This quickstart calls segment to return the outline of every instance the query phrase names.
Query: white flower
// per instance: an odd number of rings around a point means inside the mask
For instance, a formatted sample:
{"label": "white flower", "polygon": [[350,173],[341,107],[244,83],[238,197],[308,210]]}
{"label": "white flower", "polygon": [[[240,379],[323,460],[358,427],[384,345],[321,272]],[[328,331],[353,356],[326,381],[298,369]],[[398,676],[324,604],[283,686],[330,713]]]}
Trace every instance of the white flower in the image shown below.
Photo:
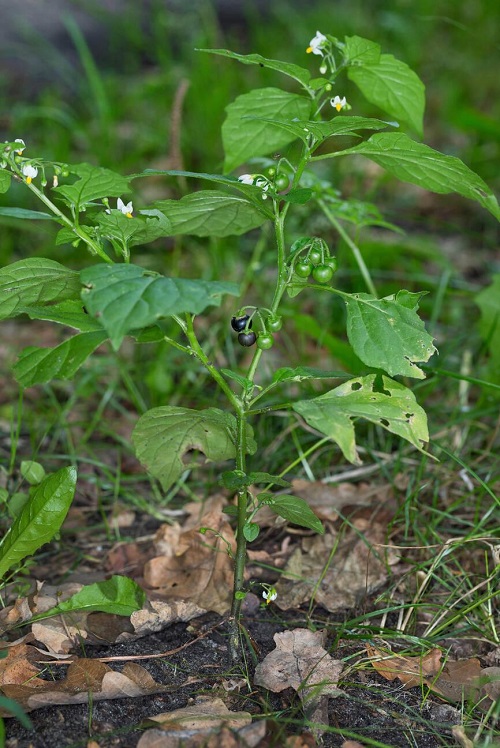
{"label": "white flower", "polygon": [[248,174],[244,174],[240,176],[239,175],[238,179],[241,183],[249,185],[253,185],[254,183],[254,175]]}
{"label": "white flower", "polygon": [[311,53],[323,56],[323,48],[327,42],[327,37],[319,31],[317,31],[315,36],[311,40],[307,49],[306,50],[307,53]]}
{"label": "white flower", "polygon": [[265,178],[261,177],[255,180],[255,186],[259,187],[265,191],[269,190],[269,183]]}
{"label": "white flower", "polygon": [[14,142],[18,143],[21,145],[20,146],[17,150],[16,148],[16,153],[19,155],[21,155],[26,147],[25,141],[19,138],[16,138]]}
{"label": "white flower", "polygon": [[277,597],[277,591],[272,587],[271,586],[268,590],[264,590],[262,594],[262,597],[266,600],[266,604],[268,604],[275,600]]}
{"label": "white flower", "polygon": [[36,177],[38,173],[38,169],[30,164],[25,164],[22,169],[22,172],[26,179],[27,184],[29,184],[33,181],[31,180]]}
{"label": "white flower", "polygon": [[122,198],[118,198],[117,201],[117,209],[129,218],[132,218],[133,206],[132,201],[131,201],[126,204],[120,199]]}
{"label": "white flower", "polygon": [[331,106],[333,107],[339,112],[345,107],[347,106],[346,98],[345,96],[341,99],[337,94],[335,97],[330,100]]}

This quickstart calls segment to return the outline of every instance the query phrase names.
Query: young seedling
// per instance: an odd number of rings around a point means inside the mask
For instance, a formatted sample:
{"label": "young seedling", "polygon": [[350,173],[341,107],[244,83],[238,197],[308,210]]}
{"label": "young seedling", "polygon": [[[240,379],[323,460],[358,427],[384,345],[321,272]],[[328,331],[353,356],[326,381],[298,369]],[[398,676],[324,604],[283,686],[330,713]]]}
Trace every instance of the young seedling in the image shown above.
{"label": "young seedling", "polygon": [[[23,219],[55,220],[61,227],[55,243],[86,247],[93,261],[79,273],[54,260],[32,257],[14,263],[0,270],[0,318],[22,314],[72,327],[77,333],[53,349],[31,347],[22,353],[12,372],[23,388],[56,379],[70,379],[99,345],[108,340],[116,351],[128,334],[141,344],[165,341],[204,366],[226,402],[226,407],[193,408],[164,404],[141,415],[131,437],[138,458],[167,491],[187,469],[182,457],[195,448],[213,462],[232,461],[233,468],[222,473],[221,483],[237,503],[226,508],[234,518],[237,539],[230,627],[230,647],[234,659],[239,656],[239,623],[242,602],[248,592],[244,577],[247,547],[259,534],[259,510],[265,506],[286,520],[321,533],[323,526],[304,500],[275,490],[291,486],[283,477],[252,469],[249,458],[258,451],[252,426],[261,413],[287,409],[336,444],[347,461],[359,463],[354,424],[361,417],[408,441],[420,451],[428,440],[426,415],[410,388],[393,377],[422,379],[425,375],[419,364],[428,361],[436,349],[417,312],[421,294],[403,290],[380,299],[360,251],[344,224],[390,226],[372,205],[339,197],[337,190],[314,170],[318,161],[333,165],[337,159],[364,155],[395,177],[438,193],[454,192],[478,202],[498,218],[500,207],[488,186],[459,159],[442,154],[407,135],[406,130],[421,137],[424,107],[424,85],[407,65],[382,52],[378,44],[356,36],[340,39],[317,31],[306,50],[319,64],[319,76],[296,64],[223,50],[202,50],[246,64],[266,67],[289,79],[296,91],[271,86],[243,93],[228,105],[222,133],[225,155],[224,174],[148,170],[126,177],[96,166],[53,163],[32,155],[20,138],[1,145],[0,189],[7,192],[12,179],[23,182],[49,212],[5,208],[0,212]],[[217,368],[205,350],[196,330],[196,317],[221,303],[223,295],[239,296],[238,284],[226,281],[176,278],[155,273],[131,262],[133,248],[161,237],[187,234],[218,237],[240,235],[271,221],[274,228],[274,286],[269,297],[260,299],[258,309],[238,300],[228,321],[243,354],[241,369]],[[285,386],[308,380],[339,380],[339,373],[307,368],[295,360],[267,375],[260,364],[281,333],[283,301],[305,292],[339,296],[346,308],[347,338],[355,354],[372,373],[355,377],[344,371],[343,382],[317,396],[301,399],[281,395]],[[337,281],[338,260],[332,247],[320,236],[287,237],[286,230],[290,211],[321,211],[353,255],[367,289],[348,294]],[[162,200],[138,210],[129,196],[133,180],[160,175],[204,180],[217,188],[197,191],[178,200]],[[363,116],[348,104],[351,83],[384,114],[381,119]],[[173,318],[181,333],[180,339],[168,334],[162,320]],[[243,165],[259,163],[263,166],[254,172],[234,175]],[[339,149],[338,137],[356,137],[356,145]],[[265,585],[263,595],[266,604],[274,601],[277,591]]]}

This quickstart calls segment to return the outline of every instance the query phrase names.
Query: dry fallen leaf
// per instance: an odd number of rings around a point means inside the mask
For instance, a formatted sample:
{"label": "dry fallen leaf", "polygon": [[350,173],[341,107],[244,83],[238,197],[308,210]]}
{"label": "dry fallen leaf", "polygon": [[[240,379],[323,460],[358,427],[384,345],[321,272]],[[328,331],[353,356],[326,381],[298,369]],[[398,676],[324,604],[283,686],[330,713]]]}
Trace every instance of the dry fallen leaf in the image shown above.
{"label": "dry fallen leaf", "polygon": [[[167,686],[155,682],[146,670],[136,663],[127,663],[121,672],[114,671],[107,665],[97,660],[79,658],[70,664],[65,678],[56,681],[40,679],[40,668],[26,670],[26,676],[21,683],[18,672],[12,673],[6,670],[1,688],[4,695],[17,701],[26,712],[40,707],[58,704],[66,704],[87,703],[90,693],[93,700],[102,700],[142,696],[167,690]],[[0,716],[12,716],[5,714],[0,710]],[[36,656],[40,659],[38,650]]]}
{"label": "dry fallen leaf", "polygon": [[265,687],[274,692],[280,692],[287,688],[292,688],[299,694],[307,717],[316,723],[327,724],[327,713],[328,697],[339,696],[341,692],[336,685],[343,668],[343,663],[332,658],[325,650],[326,634],[320,631],[314,632],[299,628],[294,630],[275,634],[276,649],[272,652],[256,667],[254,680],[255,684]]}
{"label": "dry fallen leaf", "polygon": [[[233,531],[222,512],[225,501],[224,497],[220,496],[212,500],[211,507],[195,524],[194,528],[181,531],[173,530],[160,533],[158,543],[163,551],[162,555],[151,559],[146,563],[144,571],[144,580],[147,586],[155,589],[155,594],[169,600],[187,600],[202,608],[222,614],[230,607],[232,596],[233,563],[227,552],[228,547],[235,551],[235,540]],[[199,531],[199,527],[211,528],[203,536]]]}
{"label": "dry fallen leaf", "polygon": [[[386,542],[386,523],[371,522],[360,517],[359,526],[347,531],[340,541],[332,529],[322,536],[318,535],[302,539],[301,544],[293,553],[287,563],[282,577],[276,586],[278,597],[275,603],[283,610],[298,607],[305,602],[309,602],[313,595],[315,601],[330,611],[355,607],[362,598],[382,585],[387,579],[387,565],[395,563],[396,557],[380,545]],[[330,559],[331,549],[335,549],[334,557]],[[324,567],[328,562],[328,567],[324,573]]]}
{"label": "dry fallen leaf", "polygon": [[424,684],[437,694],[457,704],[465,700],[487,707],[494,701],[500,698],[500,667],[481,668],[480,661],[476,658],[457,660],[447,660],[443,665],[441,661],[442,653],[439,649],[430,650],[425,656],[417,657],[394,655],[382,651],[368,644],[366,649],[373,666],[382,677],[391,681],[397,678],[408,688]]}
{"label": "dry fallen leaf", "polygon": [[[192,748],[196,746],[213,746],[213,748],[236,748],[242,745],[257,746],[265,734],[265,722],[253,724],[251,716],[248,712],[231,712],[220,698],[204,696],[197,699],[195,704],[187,707],[151,717],[147,723],[161,725],[161,729],[152,729],[145,733],[139,741],[137,748]],[[241,742],[237,736],[244,738]]]}
{"label": "dry fallen leaf", "polygon": [[403,683],[405,688],[411,688],[415,686],[421,686],[423,682],[430,686],[428,679],[432,680],[441,669],[441,650],[436,648],[432,650],[425,655],[416,657],[392,655],[378,649],[367,643],[366,648],[372,664],[379,674],[387,680],[391,681],[397,678]]}

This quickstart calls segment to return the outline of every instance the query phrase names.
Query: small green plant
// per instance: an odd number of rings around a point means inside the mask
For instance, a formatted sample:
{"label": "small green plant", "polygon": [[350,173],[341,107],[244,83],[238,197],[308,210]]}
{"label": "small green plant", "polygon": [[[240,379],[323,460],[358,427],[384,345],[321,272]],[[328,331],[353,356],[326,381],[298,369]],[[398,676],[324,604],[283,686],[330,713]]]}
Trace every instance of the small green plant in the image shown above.
{"label": "small green plant", "polygon": [[[247,545],[259,535],[259,510],[266,506],[286,520],[322,533],[322,525],[303,499],[274,490],[291,486],[282,476],[251,469],[248,458],[258,452],[252,425],[261,414],[286,408],[337,445],[346,460],[359,463],[354,422],[361,417],[410,442],[419,451],[428,440],[426,415],[410,388],[393,377],[424,379],[420,363],[427,362],[436,349],[417,312],[421,295],[405,290],[379,299],[368,267],[346,226],[388,225],[374,206],[355,199],[343,199],[333,184],[324,179],[325,169],[339,157],[365,156],[399,179],[438,193],[454,192],[476,201],[500,219],[500,207],[488,186],[457,158],[442,154],[410,137],[404,130],[422,136],[425,86],[411,69],[371,41],[355,36],[340,39],[317,32],[306,51],[319,61],[319,76],[296,64],[223,50],[200,50],[246,64],[268,68],[286,77],[296,92],[270,86],[241,94],[227,108],[222,131],[225,158],[223,174],[149,170],[126,177],[97,166],[54,163],[31,155],[21,138],[1,145],[0,189],[7,191],[13,179],[22,182],[43,203],[48,213],[5,207],[0,213],[26,220],[50,220],[60,224],[56,245],[70,244],[87,249],[93,261],[79,273],[56,261],[32,256],[0,270],[0,318],[22,314],[64,325],[78,331],[54,349],[31,347],[22,352],[12,372],[23,388],[56,379],[71,379],[96,348],[108,340],[116,351],[128,334],[139,343],[166,342],[203,365],[228,405],[198,409],[165,404],[143,413],[135,427],[132,440],[138,458],[167,491],[175,485],[190,463],[185,457],[194,449],[213,461],[232,461],[232,469],[222,472],[221,484],[238,499],[225,510],[235,519],[237,541],[230,637],[232,655],[238,657],[240,608],[247,591],[244,581]],[[257,308],[238,300],[227,320],[242,351],[242,366],[235,370],[214,365],[201,342],[195,318],[221,303],[224,295],[239,295],[238,284],[227,281],[169,277],[131,263],[133,249],[164,236],[187,234],[203,237],[239,236],[270,222],[275,229],[274,288]],[[283,327],[282,303],[307,291],[338,296],[345,305],[347,339],[367,374],[316,370],[293,361],[269,374],[261,364]],[[320,211],[352,253],[367,289],[347,294],[336,281],[338,264],[335,250],[319,236],[287,237],[289,212]],[[196,191],[177,200],[159,200],[150,207],[134,210],[134,201],[123,202],[133,180],[158,175],[204,180],[217,188]],[[370,104],[377,106],[390,120],[353,114],[340,75],[356,86]],[[346,380],[320,395],[302,399],[288,395],[287,386],[306,381]],[[263,597],[268,603],[276,597],[275,589],[265,587]],[[252,164],[252,173],[231,174],[245,164]],[[357,144],[342,149],[346,137]],[[179,335],[172,334],[171,319],[177,324]],[[315,167],[322,162],[321,178]]]}

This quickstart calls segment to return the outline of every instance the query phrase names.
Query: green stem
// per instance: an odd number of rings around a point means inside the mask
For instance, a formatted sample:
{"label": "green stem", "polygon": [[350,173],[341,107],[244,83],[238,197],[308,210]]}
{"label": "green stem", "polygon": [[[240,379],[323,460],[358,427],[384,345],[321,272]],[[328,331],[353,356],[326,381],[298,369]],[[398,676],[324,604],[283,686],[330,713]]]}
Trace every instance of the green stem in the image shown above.
{"label": "green stem", "polygon": [[185,322],[176,316],[173,317],[181,326],[189,342],[192,353],[194,354],[206,369],[219,387],[224,393],[236,412],[238,413],[242,411],[242,401],[237,397],[223,377],[210,361],[206,355],[198,341],[193,324],[193,317],[187,314]]}
{"label": "green stem", "polygon": [[342,226],[333,215],[324,201],[318,198],[317,202],[330,222],[334,227],[351,250],[363,278],[370,293],[376,298],[378,297],[376,290],[367,267],[358,246],[356,245]]}
{"label": "green stem", "polygon": [[[244,527],[247,520],[248,494],[246,487],[238,491],[237,502],[237,521],[236,540],[237,544],[234,565],[233,597],[229,625],[229,644],[232,661],[237,661],[240,655],[239,638],[239,622],[244,589],[244,574],[246,562],[246,540],[244,536]],[[242,411],[237,414],[236,469],[246,472],[246,448],[247,414]]]}
{"label": "green stem", "polygon": [[97,255],[103,260],[108,263],[112,263],[112,261],[104,251],[100,245],[96,242],[79,226],[68,218],[35,184],[27,182],[23,176],[17,165],[10,163],[15,172],[27,187],[37,196],[40,201],[46,205],[59,220],[62,224],[72,231],[77,237],[84,241],[93,253]]}

